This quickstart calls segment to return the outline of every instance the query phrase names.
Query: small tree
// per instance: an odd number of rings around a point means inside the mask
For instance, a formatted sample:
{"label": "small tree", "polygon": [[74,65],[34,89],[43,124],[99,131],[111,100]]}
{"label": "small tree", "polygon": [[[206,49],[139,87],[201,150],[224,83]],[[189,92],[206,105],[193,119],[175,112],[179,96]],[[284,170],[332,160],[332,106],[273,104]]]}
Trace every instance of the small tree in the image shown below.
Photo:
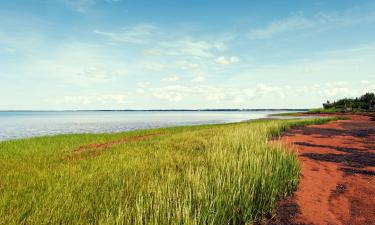
{"label": "small tree", "polygon": [[332,107],[332,105],[328,99],[326,103],[323,103],[323,107],[324,109],[328,109]]}
{"label": "small tree", "polygon": [[361,100],[364,104],[365,102],[365,110],[369,110],[374,111],[375,109],[375,94],[373,93],[366,93],[366,94],[360,97],[360,102]]}

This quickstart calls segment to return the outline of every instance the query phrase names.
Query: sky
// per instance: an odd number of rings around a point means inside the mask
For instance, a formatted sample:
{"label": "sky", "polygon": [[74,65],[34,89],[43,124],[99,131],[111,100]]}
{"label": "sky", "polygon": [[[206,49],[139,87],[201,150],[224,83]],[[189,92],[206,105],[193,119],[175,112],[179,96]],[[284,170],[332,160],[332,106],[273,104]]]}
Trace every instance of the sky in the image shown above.
{"label": "sky", "polygon": [[0,110],[63,110],[108,109],[196,109],[219,108],[305,108],[320,107],[322,102],[347,97],[355,97],[370,91],[375,92],[375,1],[351,0],[309,1],[299,0],[290,1],[210,0],[16,0],[9,1],[1,0],[0,5]]}

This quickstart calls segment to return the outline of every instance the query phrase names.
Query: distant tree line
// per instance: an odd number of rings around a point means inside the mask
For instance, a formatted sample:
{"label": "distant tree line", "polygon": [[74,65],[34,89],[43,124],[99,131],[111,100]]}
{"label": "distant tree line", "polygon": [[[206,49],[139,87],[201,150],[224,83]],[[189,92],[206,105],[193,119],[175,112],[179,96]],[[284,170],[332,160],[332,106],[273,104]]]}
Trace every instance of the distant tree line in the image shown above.
{"label": "distant tree line", "polygon": [[343,112],[368,111],[375,111],[375,94],[373,93],[366,93],[360,97],[354,98],[346,98],[342,99],[332,102],[328,101],[325,103],[323,105],[324,110],[331,111]]}

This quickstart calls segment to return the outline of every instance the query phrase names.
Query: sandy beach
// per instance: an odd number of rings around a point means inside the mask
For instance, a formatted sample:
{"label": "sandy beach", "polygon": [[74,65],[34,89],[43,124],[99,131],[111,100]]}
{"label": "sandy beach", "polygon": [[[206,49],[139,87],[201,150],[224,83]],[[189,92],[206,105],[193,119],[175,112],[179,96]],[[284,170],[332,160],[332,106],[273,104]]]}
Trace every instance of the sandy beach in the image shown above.
{"label": "sandy beach", "polygon": [[[280,141],[292,145],[297,152],[301,166],[301,180],[297,191],[291,196],[278,202],[278,216],[272,224],[372,224],[375,220],[375,197],[374,193],[375,175],[375,113],[366,115],[347,115],[350,119],[336,121],[321,125],[312,125],[295,129],[284,134]],[[332,116],[331,114],[321,116]]]}

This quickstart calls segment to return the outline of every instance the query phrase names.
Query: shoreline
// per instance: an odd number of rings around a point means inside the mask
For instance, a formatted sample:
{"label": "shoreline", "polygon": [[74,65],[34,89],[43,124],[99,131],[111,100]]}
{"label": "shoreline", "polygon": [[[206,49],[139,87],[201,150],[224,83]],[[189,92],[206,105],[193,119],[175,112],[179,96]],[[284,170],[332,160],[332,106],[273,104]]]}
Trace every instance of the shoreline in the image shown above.
{"label": "shoreline", "polygon": [[[145,123],[138,122],[138,127],[133,126],[126,127],[126,123],[131,124],[135,122],[129,121],[125,122],[119,121],[118,124],[123,123],[122,126],[124,126],[122,129],[110,127],[103,126],[101,129],[84,131],[77,130],[77,131],[63,129],[59,131],[52,130],[51,133],[46,132],[38,130],[39,128],[36,129],[33,134],[15,134],[14,136],[10,137],[5,133],[3,137],[0,137],[0,142],[33,138],[38,138],[48,136],[48,137],[62,135],[89,134],[107,134],[122,133],[126,132],[147,130],[154,129],[169,128],[191,126],[218,125],[223,124],[238,123],[256,120],[273,119],[278,119],[280,118],[272,118],[273,113],[271,113],[273,110],[269,111],[264,111],[269,113],[264,115],[260,118],[246,119],[243,118],[236,120],[234,118],[228,117],[228,121],[226,121],[222,118],[215,118],[215,117],[211,120],[207,120],[197,121],[193,120],[189,121],[173,121],[169,124],[162,120],[158,121],[156,119],[153,123],[161,123],[159,124],[153,124],[149,126]],[[167,112],[197,112],[195,113],[206,112],[208,113],[213,112],[219,112],[217,113],[226,112],[230,113],[243,112],[252,112],[256,113],[261,111],[257,110],[251,111],[200,111],[196,110],[186,111],[170,111],[166,110],[160,111],[154,110],[156,111],[125,111],[116,111],[119,112]],[[57,113],[72,112],[70,113],[78,112],[76,113],[83,112],[105,112],[117,112],[108,110],[104,111],[87,111],[81,110],[79,111],[56,111]],[[40,112],[45,113],[52,112],[54,111],[27,111],[30,112]],[[279,119],[294,119],[299,117],[281,118]],[[83,128],[85,129],[86,124],[82,124]],[[60,127],[55,129],[61,129]],[[305,117],[308,118],[313,118],[311,117]]]}

